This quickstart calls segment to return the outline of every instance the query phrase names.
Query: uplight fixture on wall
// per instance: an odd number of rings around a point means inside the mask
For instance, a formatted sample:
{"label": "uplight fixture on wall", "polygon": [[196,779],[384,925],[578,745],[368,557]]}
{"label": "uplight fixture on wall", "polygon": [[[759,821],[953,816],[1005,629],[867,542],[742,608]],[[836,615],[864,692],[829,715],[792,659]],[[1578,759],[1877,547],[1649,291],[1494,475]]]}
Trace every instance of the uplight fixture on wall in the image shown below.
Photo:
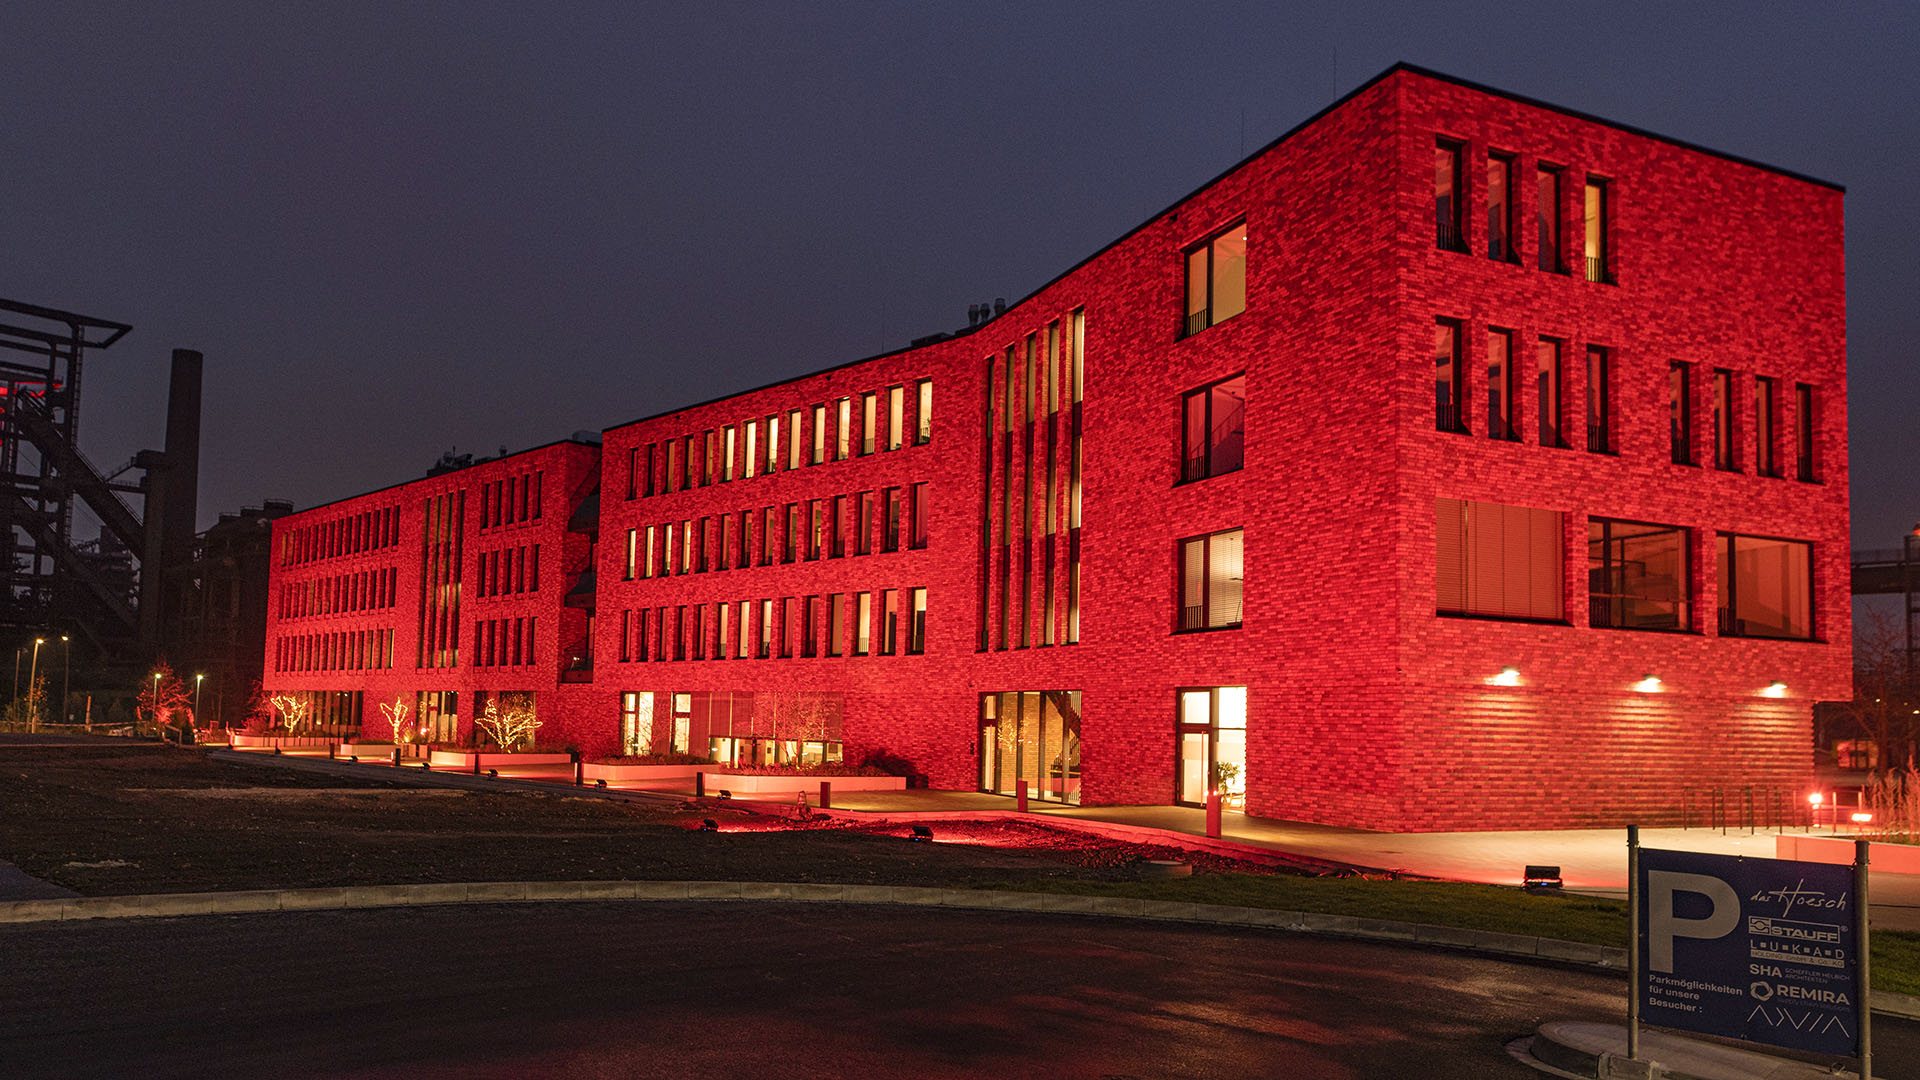
{"label": "uplight fixture on wall", "polygon": [[1784,698],[1787,693],[1787,684],[1780,680],[1775,680],[1760,691],[1761,695],[1770,698]]}
{"label": "uplight fixture on wall", "polygon": [[1646,693],[1657,693],[1663,689],[1663,684],[1660,678],[1652,674],[1647,674],[1633,686],[1636,691]]}
{"label": "uplight fixture on wall", "polygon": [[1521,677],[1517,667],[1507,666],[1498,673],[1487,680],[1489,685],[1504,686],[1517,686],[1521,684]]}

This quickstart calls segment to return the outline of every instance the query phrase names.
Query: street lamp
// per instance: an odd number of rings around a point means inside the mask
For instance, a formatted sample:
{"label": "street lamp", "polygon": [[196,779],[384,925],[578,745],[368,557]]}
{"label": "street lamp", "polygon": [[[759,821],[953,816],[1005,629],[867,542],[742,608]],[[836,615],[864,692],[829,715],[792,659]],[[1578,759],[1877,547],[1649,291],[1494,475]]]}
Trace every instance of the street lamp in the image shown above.
{"label": "street lamp", "polygon": [[63,647],[63,689],[61,719],[61,723],[70,723],[69,701],[70,681],[70,635],[62,635],[61,640]]}
{"label": "street lamp", "polygon": [[34,642],[34,648],[30,665],[28,685],[29,715],[28,731],[37,730],[39,699],[35,689],[37,678],[37,657],[41,646],[45,644],[45,638],[35,637]]}
{"label": "street lamp", "polygon": [[195,677],[195,687],[193,713],[194,723],[198,728],[201,684],[204,679],[204,674],[197,673]]}
{"label": "street lamp", "polygon": [[151,717],[156,727],[156,734],[164,743],[165,739],[164,734],[159,721],[158,702],[159,688],[161,673],[156,671],[153,675],[153,693],[150,704]]}

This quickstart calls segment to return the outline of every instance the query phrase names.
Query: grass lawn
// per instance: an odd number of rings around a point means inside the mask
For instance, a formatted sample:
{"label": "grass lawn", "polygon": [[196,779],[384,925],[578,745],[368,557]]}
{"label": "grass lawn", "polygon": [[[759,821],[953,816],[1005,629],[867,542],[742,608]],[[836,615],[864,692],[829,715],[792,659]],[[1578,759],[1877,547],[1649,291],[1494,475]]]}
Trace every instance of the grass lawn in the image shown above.
{"label": "grass lawn", "polygon": [[[1628,938],[1625,902],[1575,895],[1536,895],[1505,887],[1428,881],[1383,881],[1352,878],[1317,878],[1232,874],[1205,874],[1183,879],[1134,882],[1027,880],[1001,886],[1019,890],[1125,897],[1357,916],[1527,935],[1610,946],[1623,946]],[[1881,931],[1873,935],[1872,975],[1875,989],[1920,996],[1920,933]]]}

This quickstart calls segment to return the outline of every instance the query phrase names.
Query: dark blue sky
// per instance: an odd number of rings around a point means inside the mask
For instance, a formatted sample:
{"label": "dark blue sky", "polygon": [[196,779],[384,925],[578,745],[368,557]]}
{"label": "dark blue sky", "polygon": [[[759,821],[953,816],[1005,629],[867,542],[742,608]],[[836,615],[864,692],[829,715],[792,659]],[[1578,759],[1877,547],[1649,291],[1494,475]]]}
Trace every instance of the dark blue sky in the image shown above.
{"label": "dark blue sky", "polygon": [[271,496],[309,505],[417,476],[444,450],[518,449],[903,345],[911,337],[964,324],[968,303],[1024,295],[1397,59],[1846,184],[1855,547],[1891,547],[1920,516],[1912,351],[1920,332],[1920,4],[854,4],[810,5],[41,4],[0,6],[0,295],[133,323],[134,332],[88,367],[83,443],[103,463],[160,443],[167,350],[186,345],[208,354],[201,517]]}

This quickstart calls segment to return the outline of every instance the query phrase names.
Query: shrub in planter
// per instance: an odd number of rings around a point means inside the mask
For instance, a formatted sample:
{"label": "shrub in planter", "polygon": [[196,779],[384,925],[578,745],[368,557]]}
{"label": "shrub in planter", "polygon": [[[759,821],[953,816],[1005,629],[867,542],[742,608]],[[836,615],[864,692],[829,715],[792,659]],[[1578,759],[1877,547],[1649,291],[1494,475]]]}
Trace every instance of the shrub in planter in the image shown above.
{"label": "shrub in planter", "polygon": [[712,759],[704,756],[682,753],[668,753],[666,754],[614,754],[597,756],[591,759],[592,764],[644,765],[702,765],[713,764]]}
{"label": "shrub in planter", "polygon": [[722,775],[800,776],[806,777],[863,776],[875,777],[899,775],[871,765],[852,765],[841,762],[834,762],[808,766],[786,765],[747,765],[731,766],[718,771]]}

